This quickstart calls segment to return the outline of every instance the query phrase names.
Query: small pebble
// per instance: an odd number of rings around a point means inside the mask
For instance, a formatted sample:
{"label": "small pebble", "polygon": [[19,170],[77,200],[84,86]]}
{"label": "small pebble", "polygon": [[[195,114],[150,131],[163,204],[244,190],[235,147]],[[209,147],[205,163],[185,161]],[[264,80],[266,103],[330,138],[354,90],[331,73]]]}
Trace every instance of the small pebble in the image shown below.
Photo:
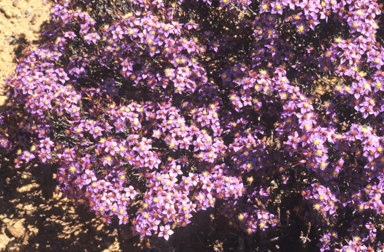
{"label": "small pebble", "polygon": [[21,18],[21,14],[19,12],[16,16],[17,19],[20,19]]}
{"label": "small pebble", "polygon": [[1,6],[0,11],[4,13],[5,17],[9,19],[12,18],[12,14],[9,9],[6,8],[6,7],[2,7]]}
{"label": "small pebble", "polygon": [[25,17],[30,17],[28,16],[32,15],[32,12],[28,10],[26,10],[25,13]]}
{"label": "small pebble", "polygon": [[16,7],[18,6],[19,2],[19,0],[14,0],[13,2],[13,6]]}

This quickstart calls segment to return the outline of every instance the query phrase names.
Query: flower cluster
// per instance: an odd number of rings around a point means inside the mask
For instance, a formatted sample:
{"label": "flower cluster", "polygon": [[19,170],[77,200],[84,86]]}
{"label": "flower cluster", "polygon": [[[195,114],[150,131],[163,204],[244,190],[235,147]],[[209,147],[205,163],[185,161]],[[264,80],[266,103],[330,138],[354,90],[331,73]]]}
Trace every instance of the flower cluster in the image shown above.
{"label": "flower cluster", "polygon": [[[321,251],[382,251],[382,244],[376,235],[384,212],[382,199],[384,168],[384,130],[383,126],[384,64],[383,46],[377,41],[378,18],[381,6],[376,1],[358,0],[218,0],[150,1],[132,0],[125,5],[104,1],[62,0],[51,9],[52,26],[42,36],[46,42],[38,47],[30,47],[26,58],[20,60],[15,73],[7,81],[10,106],[0,122],[3,127],[0,142],[5,152],[15,154],[15,167],[31,162],[53,163],[58,165],[58,191],[75,202],[87,205],[110,224],[115,218],[121,224],[130,224],[132,231],[142,237],[154,235],[168,239],[175,227],[187,225],[195,212],[213,207],[230,220],[231,225],[250,234],[280,226],[281,219],[302,221],[311,227]],[[290,211],[291,216],[280,213],[281,208]]]}

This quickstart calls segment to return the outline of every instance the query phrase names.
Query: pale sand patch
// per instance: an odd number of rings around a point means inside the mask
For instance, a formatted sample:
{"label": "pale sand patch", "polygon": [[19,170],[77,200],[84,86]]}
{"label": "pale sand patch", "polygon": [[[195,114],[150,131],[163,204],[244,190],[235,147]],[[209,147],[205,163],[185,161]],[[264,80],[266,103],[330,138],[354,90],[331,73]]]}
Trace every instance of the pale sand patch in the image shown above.
{"label": "pale sand patch", "polygon": [[[0,0],[0,87],[3,87],[6,79],[13,74],[17,64],[16,60],[15,60],[25,46],[29,43],[34,43],[39,37],[41,25],[45,22],[49,20],[49,14],[52,3],[41,0]],[[0,94],[0,106],[4,105],[6,98],[2,91]]]}

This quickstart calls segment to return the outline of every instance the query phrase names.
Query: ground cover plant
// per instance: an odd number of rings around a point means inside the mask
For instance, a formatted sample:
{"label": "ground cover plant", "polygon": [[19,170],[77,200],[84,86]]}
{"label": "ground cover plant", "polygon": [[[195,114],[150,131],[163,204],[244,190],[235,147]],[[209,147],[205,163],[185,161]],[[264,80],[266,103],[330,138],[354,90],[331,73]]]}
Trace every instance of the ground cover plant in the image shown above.
{"label": "ground cover plant", "polygon": [[230,0],[210,1],[187,0],[183,1],[143,0],[116,1],[64,0],[56,3],[51,10],[52,25],[41,38],[45,43],[39,47],[30,46],[26,57],[20,60],[15,74],[7,80],[9,106],[1,118],[2,129],[0,143],[6,156],[14,155],[14,166],[18,168],[28,163],[48,163],[58,165],[57,188],[66,197],[79,204],[85,204],[107,223],[117,221],[122,225],[129,225],[134,234],[144,237],[159,236],[168,240],[176,226],[187,226],[196,212],[214,208],[227,218],[233,227],[249,234],[270,232],[279,229],[289,230],[291,218],[301,221],[309,231],[301,237],[305,243],[309,239],[308,232],[321,251],[384,251],[380,234],[384,210],[382,199],[384,166],[383,107],[384,75],[382,69],[384,58],[381,42],[376,35],[381,6],[375,1],[355,0],[293,0],[271,1]]}

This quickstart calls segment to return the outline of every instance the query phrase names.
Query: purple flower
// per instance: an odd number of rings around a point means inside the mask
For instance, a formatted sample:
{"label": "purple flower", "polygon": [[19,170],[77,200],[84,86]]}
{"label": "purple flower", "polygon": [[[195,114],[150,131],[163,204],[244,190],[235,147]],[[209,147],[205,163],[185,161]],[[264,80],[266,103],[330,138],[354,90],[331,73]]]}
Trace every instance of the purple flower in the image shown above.
{"label": "purple flower", "polygon": [[102,128],[101,128],[97,126],[92,128],[91,127],[90,133],[94,136],[92,137],[96,138],[100,136],[102,136]]}
{"label": "purple flower", "polygon": [[89,44],[92,42],[92,43],[96,43],[98,39],[99,41],[100,39],[100,35],[99,37],[98,33],[89,33],[85,35],[84,36],[83,38],[86,43]]}
{"label": "purple flower", "polygon": [[69,112],[71,117],[78,117],[80,114],[80,110],[77,106],[73,105],[68,109],[69,111],[67,112]]}
{"label": "purple flower", "polygon": [[160,226],[160,231],[158,235],[160,237],[164,237],[165,240],[168,240],[170,235],[172,235],[174,233],[173,230],[170,229],[170,225],[165,225],[167,226]]}
{"label": "purple flower", "polygon": [[43,148],[43,149],[40,150],[40,152],[39,156],[40,160],[44,163],[46,163],[47,160],[51,160],[52,158],[52,157],[50,153],[50,151],[47,151],[49,150]]}
{"label": "purple flower", "polygon": [[125,122],[124,122],[120,119],[118,119],[114,124],[115,128],[115,132],[117,133],[122,132],[124,132],[125,128]]}
{"label": "purple flower", "polygon": [[80,27],[80,33],[84,33],[84,34],[88,32],[89,28],[88,24],[84,23],[86,24],[81,24]]}
{"label": "purple flower", "polygon": [[114,161],[114,158],[112,156],[108,155],[104,157],[103,156],[101,160],[104,166],[108,164],[109,166],[113,166],[112,165]]}
{"label": "purple flower", "polygon": [[282,15],[283,13],[283,6],[281,2],[277,1],[276,2],[272,2],[271,5],[272,9],[271,10],[271,14],[278,14]]}
{"label": "purple flower", "polygon": [[31,160],[35,158],[35,155],[34,155],[28,151],[24,151],[21,158],[27,163]]}
{"label": "purple flower", "polygon": [[64,35],[64,36],[69,38],[73,40],[76,36],[75,32],[71,31],[67,31],[69,32],[65,32]]}

